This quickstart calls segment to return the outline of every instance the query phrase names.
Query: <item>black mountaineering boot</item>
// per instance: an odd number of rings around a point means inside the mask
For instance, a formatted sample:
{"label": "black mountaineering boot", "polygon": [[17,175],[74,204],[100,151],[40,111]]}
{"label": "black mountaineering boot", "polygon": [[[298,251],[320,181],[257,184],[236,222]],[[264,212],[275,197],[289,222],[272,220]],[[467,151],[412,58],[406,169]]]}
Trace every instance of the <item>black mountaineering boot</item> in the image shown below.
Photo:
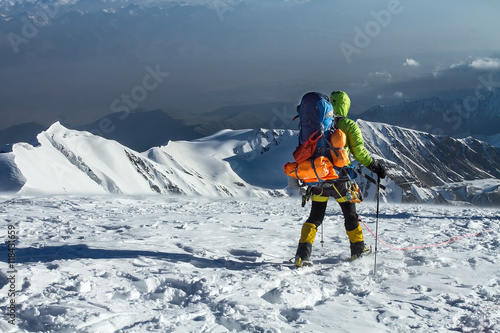
{"label": "black mountaineering boot", "polygon": [[295,259],[295,266],[300,267],[309,265],[313,265],[310,259],[312,251],[312,245],[314,242],[317,229],[315,224],[305,222],[302,227],[301,236],[298,246]]}

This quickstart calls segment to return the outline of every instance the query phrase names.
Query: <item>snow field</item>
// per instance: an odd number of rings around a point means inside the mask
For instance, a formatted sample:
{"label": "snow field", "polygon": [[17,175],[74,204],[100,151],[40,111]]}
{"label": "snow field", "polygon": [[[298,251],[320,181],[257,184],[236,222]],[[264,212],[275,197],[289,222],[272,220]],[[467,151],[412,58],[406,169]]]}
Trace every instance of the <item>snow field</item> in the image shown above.
{"label": "snow field", "polygon": [[[497,238],[500,215],[499,210],[464,207],[381,205],[379,235],[382,241],[394,247],[407,247],[441,243],[453,237],[484,232],[478,236],[466,237],[443,246],[414,250],[393,250],[379,244],[377,276],[373,278],[373,256],[349,264],[348,241],[337,204],[330,201],[324,225],[324,247],[320,245],[321,227],[313,251],[314,267],[296,270],[283,263],[294,255],[302,224],[307,218],[310,206],[300,207],[300,200],[288,198],[220,199],[168,196],[102,196],[0,197],[0,212],[4,233],[10,223],[16,226],[19,239],[16,252],[17,313],[15,326],[8,323],[5,315],[0,320],[0,331],[7,332],[292,332],[443,332],[456,331],[467,332],[500,331],[500,278],[498,266],[500,243]],[[7,250],[4,244],[0,261],[0,303],[4,310],[9,301],[6,270]],[[369,228],[375,231],[375,204],[358,204],[358,211]],[[363,227],[367,243],[374,245],[374,237]]]}

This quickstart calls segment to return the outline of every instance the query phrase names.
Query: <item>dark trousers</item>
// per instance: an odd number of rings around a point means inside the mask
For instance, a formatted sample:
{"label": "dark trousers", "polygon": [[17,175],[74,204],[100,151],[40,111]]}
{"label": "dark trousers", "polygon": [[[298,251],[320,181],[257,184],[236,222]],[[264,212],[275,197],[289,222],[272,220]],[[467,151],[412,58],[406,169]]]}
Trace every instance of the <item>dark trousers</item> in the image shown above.
{"label": "dark trousers", "polygon": [[[344,217],[344,224],[346,231],[350,231],[354,230],[358,228],[359,222],[359,217],[356,211],[356,204],[349,202],[343,202],[339,203]],[[318,227],[322,224],[325,214],[327,206],[327,202],[312,201],[312,205],[309,217],[306,222],[314,224]]]}
{"label": "dark trousers", "polygon": [[[317,229],[323,222],[326,213],[327,201],[318,201],[313,199],[310,214],[303,226],[302,230],[301,239],[298,246],[296,255],[301,257],[304,260],[309,260],[312,252],[312,247]],[[356,204],[349,202],[341,202],[340,205],[344,218],[344,223],[345,229],[350,239],[354,236],[357,238],[361,237],[359,241],[350,241],[350,245],[351,255],[358,255],[364,250],[364,242],[362,236],[362,232],[359,225],[359,217],[356,211]]]}

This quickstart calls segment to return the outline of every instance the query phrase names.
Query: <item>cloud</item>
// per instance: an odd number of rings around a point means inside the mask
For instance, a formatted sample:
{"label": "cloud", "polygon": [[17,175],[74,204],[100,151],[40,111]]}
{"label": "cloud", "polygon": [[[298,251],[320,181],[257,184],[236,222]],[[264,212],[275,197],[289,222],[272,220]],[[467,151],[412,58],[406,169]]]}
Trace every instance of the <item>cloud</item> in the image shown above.
{"label": "cloud", "polygon": [[491,70],[500,69],[500,59],[498,58],[493,58],[485,57],[483,58],[477,58],[471,62],[468,66],[475,69],[482,70]]}
{"label": "cloud", "polygon": [[446,75],[457,75],[458,73],[474,75],[477,75],[477,71],[485,71],[500,70],[500,58],[480,57],[474,58],[476,59],[465,61],[459,61],[452,64],[448,66],[439,66],[434,69],[433,74],[434,78],[441,78]]}
{"label": "cloud", "polygon": [[352,83],[353,86],[359,86],[363,87],[374,86],[381,84],[388,84],[392,82],[392,76],[389,72],[385,71],[378,71],[376,72],[370,72],[366,77],[363,83],[359,84],[355,83]]}
{"label": "cloud", "polygon": [[381,71],[379,72],[370,72],[368,75],[368,77],[369,81],[386,82],[391,82],[392,80],[392,76],[389,72],[385,71]]}
{"label": "cloud", "polygon": [[404,61],[403,66],[418,67],[420,66],[420,63],[413,59],[409,58],[407,58],[405,62]]}
{"label": "cloud", "polygon": [[482,57],[478,57],[473,60],[468,62],[462,61],[452,64],[447,68],[441,70],[454,69],[458,69],[465,70],[463,69],[484,70],[493,70],[500,69],[500,59],[498,58]]}
{"label": "cloud", "polygon": [[467,64],[463,61],[459,61],[461,62],[455,63],[449,66],[449,69],[461,68],[467,66]]}
{"label": "cloud", "polygon": [[382,100],[396,98],[403,98],[404,96],[403,92],[399,91],[397,91],[391,95],[390,93],[385,95],[383,94],[377,94],[376,97],[377,100]]}

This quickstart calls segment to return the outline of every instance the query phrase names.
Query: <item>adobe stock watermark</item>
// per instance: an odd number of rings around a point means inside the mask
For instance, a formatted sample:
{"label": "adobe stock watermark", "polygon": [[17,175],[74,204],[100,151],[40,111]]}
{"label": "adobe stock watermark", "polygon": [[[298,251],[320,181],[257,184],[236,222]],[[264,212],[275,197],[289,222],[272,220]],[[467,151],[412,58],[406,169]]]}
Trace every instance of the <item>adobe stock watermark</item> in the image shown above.
{"label": "adobe stock watermark", "polygon": [[[476,111],[479,105],[479,101],[485,100],[488,96],[489,97],[496,88],[500,88],[500,81],[493,81],[493,73],[489,73],[487,77],[480,75],[478,77],[479,84],[476,86],[474,96],[469,96],[464,99],[464,107],[469,114]],[[500,109],[497,114],[500,116]],[[496,72],[496,74],[500,74],[500,72]]]}
{"label": "adobe stock watermark", "polygon": [[212,4],[220,20],[220,21],[224,21],[224,13],[229,12],[233,11],[237,4],[241,2],[241,0],[215,0]]}
{"label": "adobe stock watermark", "polygon": [[352,62],[352,56],[355,54],[360,54],[362,50],[367,48],[370,44],[373,38],[379,36],[383,28],[387,28],[392,21],[393,16],[399,14],[404,10],[399,0],[390,0],[387,5],[387,9],[383,9],[378,11],[372,10],[370,13],[374,20],[371,20],[364,25],[363,29],[358,26],[353,27],[355,33],[352,44],[345,42],[341,42],[339,46],[348,64]]}
{"label": "adobe stock watermark", "polygon": [[59,6],[56,2],[56,4],[47,4],[42,7],[38,8],[36,12],[25,16],[21,18],[22,23],[21,31],[18,33],[10,32],[6,35],[10,42],[14,52],[16,54],[20,52],[20,46],[27,43],[38,35],[39,29],[51,24],[51,20],[58,14],[59,10]]}
{"label": "adobe stock watermark", "polygon": [[6,272],[7,276],[8,290],[7,295],[8,299],[6,308],[6,312],[9,324],[15,325],[16,319],[17,308],[16,303],[16,283],[17,279],[16,260],[16,247],[18,235],[17,229],[15,224],[9,222],[7,226],[7,245],[8,249],[7,254],[7,262],[8,266]]}
{"label": "adobe stock watermark", "polygon": [[[477,84],[473,95],[470,95],[464,98],[462,104],[455,105],[455,110],[446,110],[443,114],[443,120],[447,123],[453,123],[451,128],[454,130],[458,130],[463,124],[464,120],[468,120],[473,113],[479,111],[480,102],[485,100],[493,94],[493,91],[500,88],[500,72],[496,72],[498,79],[494,78],[494,73],[490,73],[486,75],[479,75],[477,79],[479,83]],[[432,134],[441,135],[446,134],[446,131],[441,128],[437,128],[433,130]],[[500,117],[500,110],[497,111],[497,116]]]}
{"label": "adobe stock watermark", "polygon": [[276,108],[272,108],[272,112],[274,115],[270,120],[269,128],[272,129],[284,129],[289,128],[289,124],[293,122],[293,118],[297,115],[297,113],[296,109],[290,110],[288,109],[286,105],[284,105],[281,111]]}
{"label": "adobe stock watermark", "polygon": [[[110,110],[114,113],[124,112],[118,117],[118,121],[123,121],[128,117],[130,112],[139,107],[140,103],[146,100],[149,93],[158,88],[170,74],[162,71],[158,63],[154,68],[148,65],[145,68],[146,73],[140,83],[130,89],[130,91],[122,93],[119,98],[114,99],[110,105]],[[89,131],[93,134],[102,137],[106,134],[110,134],[116,130],[116,125],[112,119],[108,117],[104,117],[99,121],[98,127]],[[93,149],[90,143],[86,140],[82,140],[74,150],[79,155],[74,158],[81,161],[83,157],[92,155]],[[66,172],[71,172],[72,168],[67,165],[63,165],[57,162],[53,162],[52,167],[56,172],[60,181]]]}
{"label": "adobe stock watermark", "polygon": [[[165,78],[169,76],[169,72],[164,72],[160,69],[160,65],[158,63],[154,69],[150,66],[146,66],[145,69],[147,73],[143,78],[141,83],[131,88],[130,92],[122,93],[119,98],[112,101],[110,108],[113,113],[125,112],[119,118],[121,121],[127,118],[130,111],[138,108],[139,104],[147,99],[149,93],[158,88]],[[115,128],[110,118],[102,118],[99,124],[99,130],[96,129],[97,133],[93,131],[91,132],[98,135],[113,132]]]}
{"label": "adobe stock watermark", "polygon": [[[131,88],[129,92],[121,93],[120,97],[111,102],[110,107],[111,112],[116,113],[124,113],[117,118],[121,121],[126,119],[131,111],[138,108],[141,102],[144,102],[147,98],[149,93],[158,88],[170,74],[161,70],[159,63],[153,68],[149,65],[145,67],[146,73],[139,84]],[[116,127],[112,119],[106,117],[101,119],[98,125],[98,128],[91,130],[92,133],[99,136],[103,136],[103,134],[111,134],[116,128]]]}

